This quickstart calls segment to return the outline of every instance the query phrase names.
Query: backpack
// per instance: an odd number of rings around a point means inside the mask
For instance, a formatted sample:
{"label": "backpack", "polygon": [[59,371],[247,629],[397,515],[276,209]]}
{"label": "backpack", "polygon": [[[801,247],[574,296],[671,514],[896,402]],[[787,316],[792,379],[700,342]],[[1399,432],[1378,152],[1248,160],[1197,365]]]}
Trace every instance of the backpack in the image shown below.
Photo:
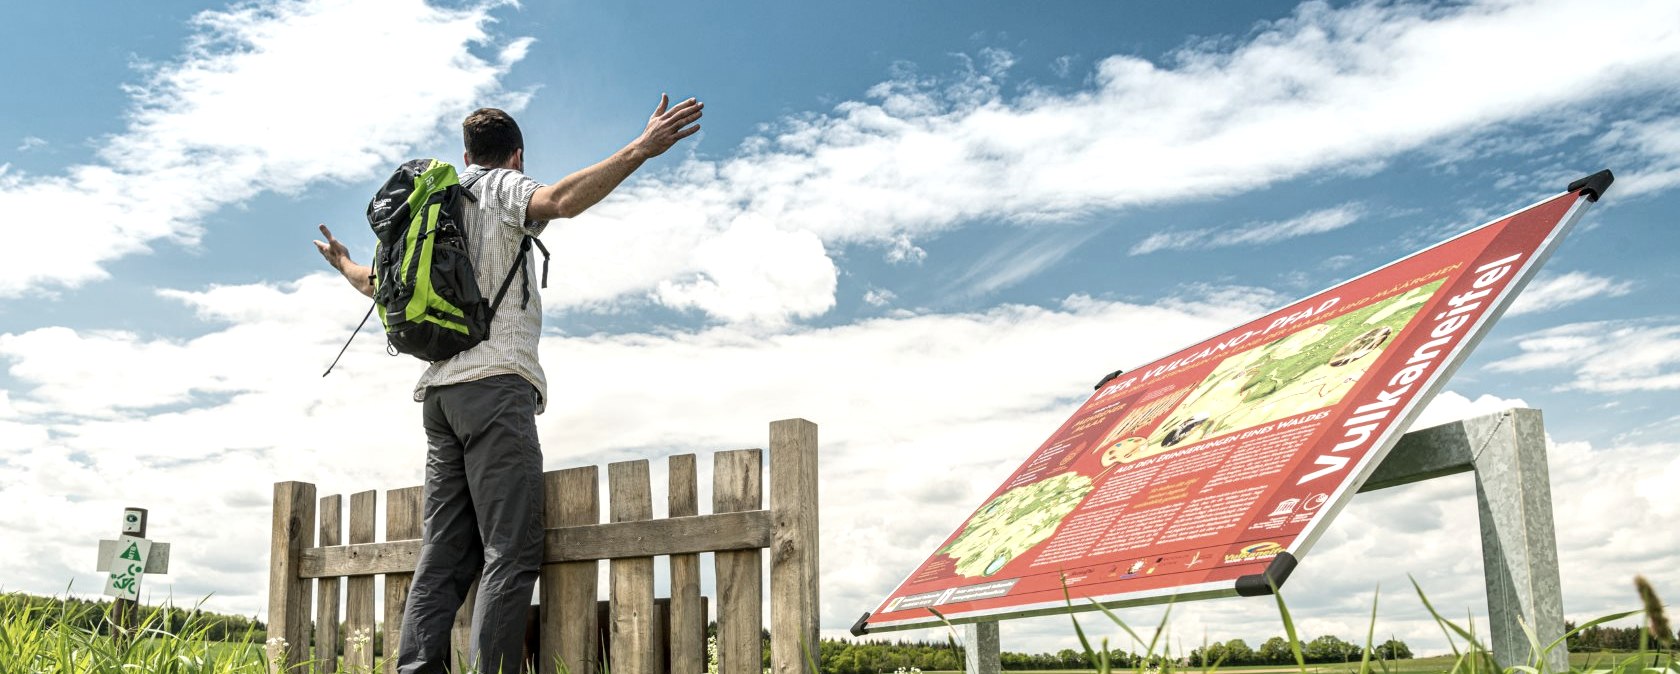
{"label": "backpack", "polygon": [[[487,301],[479,290],[465,232],[464,208],[477,199],[468,188],[486,172],[471,173],[463,184],[452,165],[432,159],[417,159],[401,164],[370,201],[366,216],[378,240],[372,266],[374,289],[373,304],[355,331],[360,331],[375,309],[379,309],[387,340],[387,352],[394,356],[402,352],[430,362],[445,360],[488,339],[492,318],[499,308],[516,273],[523,271],[528,253],[533,243],[545,254],[542,287],[546,287],[548,250],[534,237],[527,234],[493,301]],[[355,337],[355,332],[323,375],[329,374]],[[528,277],[524,284],[525,302],[529,299]]]}

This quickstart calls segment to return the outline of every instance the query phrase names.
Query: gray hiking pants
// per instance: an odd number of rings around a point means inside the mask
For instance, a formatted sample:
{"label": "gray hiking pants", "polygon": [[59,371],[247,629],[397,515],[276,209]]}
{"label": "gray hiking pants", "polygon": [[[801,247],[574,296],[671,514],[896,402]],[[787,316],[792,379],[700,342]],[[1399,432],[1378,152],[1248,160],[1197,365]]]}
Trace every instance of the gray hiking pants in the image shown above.
{"label": "gray hiking pants", "polygon": [[452,621],[475,578],[480,578],[472,623],[471,665],[486,674],[520,672],[528,611],[543,555],[543,463],[535,425],[536,391],[518,375],[500,375],[479,380],[427,389],[423,405],[423,417],[428,443],[424,490],[424,515],[421,550],[403,618],[397,671],[403,674],[428,674],[460,670],[450,659]]}

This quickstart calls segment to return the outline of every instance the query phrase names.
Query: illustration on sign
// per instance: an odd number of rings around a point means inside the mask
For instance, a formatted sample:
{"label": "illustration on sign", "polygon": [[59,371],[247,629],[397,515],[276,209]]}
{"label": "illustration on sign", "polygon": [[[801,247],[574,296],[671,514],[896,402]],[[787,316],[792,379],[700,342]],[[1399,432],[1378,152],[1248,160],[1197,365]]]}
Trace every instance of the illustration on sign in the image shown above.
{"label": "illustration on sign", "polygon": [[1589,192],[1573,190],[1509,215],[1123,375],[1112,376],[854,630],[896,629],[1067,610],[1066,597],[1096,599],[1112,605],[1236,595],[1240,584],[1265,588],[1279,583],[1401,432],[1537,268],[1597,192]]}
{"label": "illustration on sign", "polygon": [[117,548],[118,554],[113,557],[108,568],[110,574],[104,594],[115,597],[138,601],[140,583],[151,546],[151,540],[123,535],[118,542]]}

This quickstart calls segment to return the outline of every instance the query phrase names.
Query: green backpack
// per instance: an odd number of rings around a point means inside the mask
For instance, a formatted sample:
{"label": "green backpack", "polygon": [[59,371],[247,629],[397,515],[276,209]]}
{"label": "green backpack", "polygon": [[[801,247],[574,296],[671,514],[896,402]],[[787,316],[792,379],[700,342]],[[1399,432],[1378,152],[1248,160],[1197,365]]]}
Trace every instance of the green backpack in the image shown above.
{"label": "green backpack", "polygon": [[[487,339],[491,322],[517,272],[522,271],[533,242],[545,256],[542,287],[546,287],[548,251],[536,238],[527,234],[493,301],[487,301],[480,292],[468,249],[463,212],[469,202],[477,202],[469,188],[484,172],[471,174],[463,185],[452,165],[432,159],[415,159],[401,165],[370,201],[366,216],[378,240],[373,264],[374,302],[356,330],[360,331],[375,309],[379,309],[390,355],[405,353],[430,362],[443,361]],[[355,337],[354,332],[339,355],[340,359]],[[529,301],[528,279],[523,292]]]}

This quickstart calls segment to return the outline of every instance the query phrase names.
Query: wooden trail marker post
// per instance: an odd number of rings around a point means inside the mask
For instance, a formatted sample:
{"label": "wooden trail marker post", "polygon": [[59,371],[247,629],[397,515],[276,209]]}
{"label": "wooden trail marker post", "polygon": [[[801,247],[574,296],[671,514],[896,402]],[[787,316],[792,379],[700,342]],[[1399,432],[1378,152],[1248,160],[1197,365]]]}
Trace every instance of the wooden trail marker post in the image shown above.
{"label": "wooden trail marker post", "polygon": [[113,637],[120,641],[125,640],[136,629],[139,615],[138,605],[140,584],[144,574],[160,574],[168,572],[169,544],[146,540],[148,511],[142,508],[125,508],[121,532],[117,540],[100,540],[98,548],[98,564],[100,569],[110,573],[104,594],[114,597],[112,609]]}

